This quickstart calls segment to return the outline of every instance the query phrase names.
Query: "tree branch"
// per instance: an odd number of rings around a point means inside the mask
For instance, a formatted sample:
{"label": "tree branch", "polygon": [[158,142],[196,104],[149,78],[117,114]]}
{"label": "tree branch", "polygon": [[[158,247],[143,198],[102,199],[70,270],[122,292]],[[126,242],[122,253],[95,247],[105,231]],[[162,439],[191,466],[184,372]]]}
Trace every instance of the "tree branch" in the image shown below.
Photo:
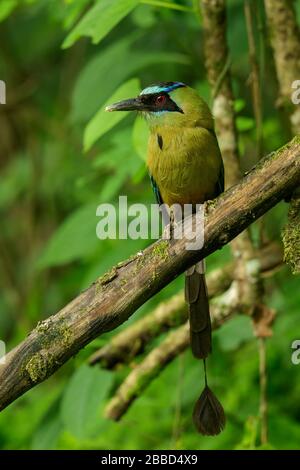
{"label": "tree branch", "polygon": [[[227,41],[227,29],[226,0],[201,0],[204,34],[204,47],[205,63],[209,82],[213,90],[213,114],[215,119],[216,131],[225,167],[225,181],[227,189],[237,183],[241,177],[240,160],[234,108],[234,97],[232,87],[230,70],[228,66],[229,60],[229,53]],[[254,250],[251,239],[250,233],[247,229],[237,237],[231,244],[232,253],[235,259],[235,276],[240,285],[240,293],[247,297],[251,288],[254,298],[258,281],[256,284],[249,282],[246,267],[247,260],[254,258]],[[210,51],[214,51],[213,55]]]}
{"label": "tree branch", "polygon": [[4,364],[0,365],[0,410],[52,374],[83,347],[102,333],[113,329],[128,319],[134,311],[190,266],[230,241],[249,225],[290,193],[300,182],[300,137],[298,136],[279,150],[260,161],[253,170],[249,172],[241,182],[224,193],[212,202],[206,204],[204,247],[200,251],[186,250],[187,239],[157,241],[141,253],[114,267],[105,275],[100,278],[89,288],[72,301],[59,312],[37,326],[23,342],[6,355]]}
{"label": "tree branch", "polygon": [[[143,352],[146,345],[165,331],[180,325],[186,321],[188,316],[183,290],[169,299],[161,303],[151,312],[114,336],[110,341],[92,355],[89,360],[90,365],[100,364],[103,368],[112,369],[121,364],[128,364],[137,356]],[[220,268],[218,268],[209,273],[206,280],[208,289],[209,298],[217,296],[227,290],[234,279],[234,263],[232,262]],[[258,261],[260,274],[266,276],[282,265],[282,251],[278,244],[269,244],[258,252],[256,258]]]}
{"label": "tree branch", "polygon": [[238,141],[235,121],[234,104],[234,100],[232,88],[230,71],[228,65],[230,63],[228,49],[226,31],[226,0],[202,0],[201,5],[203,21],[204,37],[204,54],[208,80],[212,89],[213,101],[212,112],[215,120],[216,132],[225,166],[226,174],[225,183],[228,188],[240,181],[241,175],[239,160]]}
{"label": "tree branch", "polygon": [[274,54],[274,58],[279,87],[279,91],[280,95],[278,101],[278,105],[286,107],[289,113],[292,130],[295,134],[300,134],[300,106],[293,104],[291,100],[292,88],[292,83],[296,80],[300,80],[300,56],[299,52],[300,44],[300,31],[297,23],[295,11],[291,0],[265,0],[265,8],[268,25],[270,32],[270,39]]}
{"label": "tree branch", "polygon": [[[300,79],[300,30],[298,26],[295,12],[291,0],[265,0],[265,4],[266,14],[270,32],[270,39],[273,50],[277,76],[279,85],[279,93],[278,104],[286,108],[289,116],[291,129],[293,133],[300,134],[300,106],[292,103],[291,97],[293,81]],[[285,260],[290,266],[294,274],[300,273],[300,243],[299,239],[300,229],[300,187],[298,187],[293,194],[291,201],[288,217],[288,221],[283,233],[283,237]]]}

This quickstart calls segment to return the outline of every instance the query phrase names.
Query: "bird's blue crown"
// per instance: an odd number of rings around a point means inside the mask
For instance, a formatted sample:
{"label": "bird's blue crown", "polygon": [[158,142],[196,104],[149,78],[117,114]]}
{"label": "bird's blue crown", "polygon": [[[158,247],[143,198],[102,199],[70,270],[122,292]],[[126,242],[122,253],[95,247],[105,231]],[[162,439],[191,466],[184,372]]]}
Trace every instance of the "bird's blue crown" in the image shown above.
{"label": "bird's blue crown", "polygon": [[163,92],[168,93],[178,88],[185,87],[187,86],[184,83],[180,82],[161,82],[149,86],[143,90],[140,94],[142,95],[158,93],[162,93]]}

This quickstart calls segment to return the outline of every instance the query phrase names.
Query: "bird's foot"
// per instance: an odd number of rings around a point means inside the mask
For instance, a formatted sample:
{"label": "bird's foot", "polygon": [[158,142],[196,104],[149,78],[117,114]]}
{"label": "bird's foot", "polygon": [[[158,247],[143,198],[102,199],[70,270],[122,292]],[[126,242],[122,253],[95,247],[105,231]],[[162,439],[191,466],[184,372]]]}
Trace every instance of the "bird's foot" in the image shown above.
{"label": "bird's foot", "polygon": [[169,223],[168,225],[166,225],[163,231],[162,235],[162,239],[165,240],[171,240],[172,238],[173,231]]}
{"label": "bird's foot", "polygon": [[173,239],[174,235],[174,232],[176,225],[175,219],[173,211],[171,211],[170,214],[170,223],[164,227],[164,229],[162,235],[162,239],[165,240],[169,240]]}

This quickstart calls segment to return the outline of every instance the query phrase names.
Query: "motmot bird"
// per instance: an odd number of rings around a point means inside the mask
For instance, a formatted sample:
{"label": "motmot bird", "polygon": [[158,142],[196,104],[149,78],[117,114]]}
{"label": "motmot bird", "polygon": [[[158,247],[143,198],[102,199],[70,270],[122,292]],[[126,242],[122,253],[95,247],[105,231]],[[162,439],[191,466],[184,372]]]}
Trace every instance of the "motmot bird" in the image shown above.
{"label": "motmot bird", "polygon": [[[194,207],[216,197],[224,190],[224,168],[221,154],[214,129],[214,121],[208,106],[195,90],[181,82],[160,82],[147,87],[135,98],[125,100],[108,106],[106,111],[137,111],[143,115],[149,125],[150,133],[148,144],[147,164],[154,193],[158,204],[165,204],[171,207],[176,203],[183,207],[186,203]],[[196,358],[205,359],[211,351],[211,325],[207,292],[204,270],[204,263],[201,261],[186,271],[185,284],[185,298],[189,308],[190,336],[192,353]],[[207,393],[203,392],[195,407],[194,414],[194,420],[198,430],[204,434],[218,434],[224,426],[225,418],[222,407],[207,385],[205,367],[205,380]]]}

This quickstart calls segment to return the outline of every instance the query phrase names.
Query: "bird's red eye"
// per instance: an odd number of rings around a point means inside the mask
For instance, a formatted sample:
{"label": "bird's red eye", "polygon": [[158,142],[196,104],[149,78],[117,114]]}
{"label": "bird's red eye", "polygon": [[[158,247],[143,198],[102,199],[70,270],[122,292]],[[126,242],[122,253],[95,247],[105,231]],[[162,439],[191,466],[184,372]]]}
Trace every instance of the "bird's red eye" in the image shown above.
{"label": "bird's red eye", "polygon": [[155,102],[157,105],[161,105],[165,103],[166,101],[166,96],[164,95],[160,95],[156,98]]}

